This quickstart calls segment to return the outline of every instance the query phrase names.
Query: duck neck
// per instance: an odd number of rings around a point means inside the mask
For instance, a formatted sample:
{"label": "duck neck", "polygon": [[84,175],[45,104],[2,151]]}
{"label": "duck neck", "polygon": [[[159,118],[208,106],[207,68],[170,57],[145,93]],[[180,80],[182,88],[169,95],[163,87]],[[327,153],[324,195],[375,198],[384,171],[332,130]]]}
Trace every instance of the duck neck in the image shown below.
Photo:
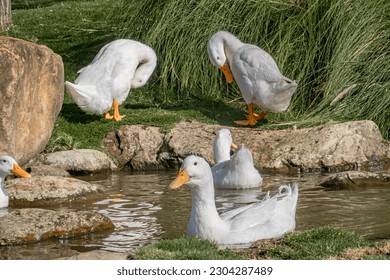
{"label": "duck neck", "polygon": [[218,214],[215,203],[215,199],[214,188],[212,178],[207,186],[203,184],[201,188],[196,186],[191,188],[192,200],[192,206],[190,220],[190,224],[195,224],[199,225],[199,221],[203,221],[213,223],[216,221],[220,220],[219,214]]}
{"label": "duck neck", "polygon": [[8,194],[5,188],[4,183],[5,178],[4,177],[0,177],[0,208],[7,207],[8,205]]}
{"label": "duck neck", "polygon": [[215,165],[216,164],[229,160],[230,160],[230,153],[231,141],[230,143],[225,139],[217,138],[215,142],[214,141],[213,149]]}
{"label": "duck neck", "polygon": [[225,33],[223,37],[222,37],[224,48],[225,54],[228,61],[229,65],[232,65],[232,61],[234,53],[242,46],[245,44],[240,41],[240,40],[233,35],[229,33]]}
{"label": "duck neck", "polygon": [[133,83],[133,88],[138,88],[145,85],[149,78],[152,74],[153,73],[157,63],[157,59],[155,54],[153,50],[148,47],[143,46],[142,51],[140,50],[140,54],[138,58],[139,59],[139,63],[136,69],[135,68],[134,78],[137,79],[139,78],[144,82],[140,83]]}

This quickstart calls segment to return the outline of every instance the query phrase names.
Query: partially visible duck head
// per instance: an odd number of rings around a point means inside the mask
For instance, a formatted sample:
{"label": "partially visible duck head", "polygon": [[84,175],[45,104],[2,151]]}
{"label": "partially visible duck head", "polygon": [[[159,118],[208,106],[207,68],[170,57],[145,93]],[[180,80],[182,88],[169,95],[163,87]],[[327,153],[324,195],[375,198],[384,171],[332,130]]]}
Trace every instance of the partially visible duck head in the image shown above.
{"label": "partially visible duck head", "polygon": [[1,156],[0,159],[0,177],[4,179],[7,175],[14,174],[24,178],[29,178],[32,176],[31,175],[21,168],[17,163],[15,159],[9,156]]}

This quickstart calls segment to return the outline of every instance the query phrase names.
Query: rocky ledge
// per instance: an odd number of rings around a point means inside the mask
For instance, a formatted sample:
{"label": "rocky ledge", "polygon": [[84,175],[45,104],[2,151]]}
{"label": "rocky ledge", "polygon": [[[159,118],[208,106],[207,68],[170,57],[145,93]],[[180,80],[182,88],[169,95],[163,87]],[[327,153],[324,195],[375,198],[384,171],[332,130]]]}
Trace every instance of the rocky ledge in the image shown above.
{"label": "rocky ledge", "polygon": [[[238,145],[243,144],[250,148],[253,154],[254,162],[257,167],[281,170],[297,170],[301,172],[325,171],[330,172],[366,168],[380,169],[390,163],[390,142],[383,139],[377,126],[371,121],[352,121],[354,122],[334,123],[310,128],[275,130],[263,130],[259,128],[247,128],[229,127],[232,133],[233,141]],[[146,170],[172,168],[178,168],[184,158],[191,154],[196,154],[205,158],[209,163],[213,164],[213,157],[212,146],[216,132],[221,126],[208,124],[192,121],[183,121],[175,126],[170,132],[165,133],[156,127],[148,127],[140,125],[123,125],[117,130],[108,134],[102,144],[106,151],[116,159],[120,168],[127,166],[134,170]]]}
{"label": "rocky ledge", "polygon": [[[37,157],[31,161],[27,164],[33,169],[35,165],[39,165],[40,167],[38,172],[44,172],[51,173],[58,172],[58,170],[62,170],[68,172],[72,174],[86,174],[97,173],[116,170],[117,168],[116,164],[104,153],[96,150],[88,149],[80,149],[76,150],[72,150],[62,151],[46,154],[41,154]],[[49,170],[49,167],[56,170]]]}
{"label": "rocky ledge", "polygon": [[115,228],[110,219],[100,214],[88,211],[83,211],[61,210],[55,211],[36,208],[23,208],[25,209],[16,210],[6,215],[0,217],[0,245],[15,245],[35,242],[51,238],[66,238],[83,235],[93,232]]}
{"label": "rocky ledge", "polygon": [[10,205],[14,207],[25,206],[44,206],[58,204],[59,202],[75,200],[76,199],[80,200],[85,199],[90,195],[99,193],[107,189],[103,186],[87,182],[73,178],[53,176],[38,176],[27,179],[18,178],[6,181],[6,185],[10,200]]}

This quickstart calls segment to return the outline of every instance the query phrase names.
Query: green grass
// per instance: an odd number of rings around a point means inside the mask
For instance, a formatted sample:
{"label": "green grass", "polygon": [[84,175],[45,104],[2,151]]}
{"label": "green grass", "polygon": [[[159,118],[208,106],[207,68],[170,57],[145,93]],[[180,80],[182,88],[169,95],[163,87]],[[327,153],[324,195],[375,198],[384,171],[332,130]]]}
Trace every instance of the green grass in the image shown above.
{"label": "green grass", "polygon": [[[158,54],[158,65],[148,84],[142,88],[130,93],[129,98],[120,108],[121,114],[127,115],[123,122],[116,123],[83,113],[66,93],[63,107],[47,150],[64,149],[74,147],[99,149],[102,138],[109,132],[123,124],[157,125],[167,130],[180,120],[191,119],[224,125],[234,125],[233,120],[242,119],[246,107],[236,84],[228,85],[220,72],[209,62],[206,49],[207,40],[216,31],[222,29],[229,30],[245,42],[259,45],[272,55],[285,75],[298,81],[299,86],[288,112],[269,114],[268,121],[258,124],[266,129],[277,129],[296,125],[300,127],[322,124],[332,121],[370,119],[377,123],[384,137],[390,139],[390,80],[388,76],[390,68],[389,53],[387,49],[390,35],[390,3],[385,0],[358,0],[354,1],[334,0],[270,0],[254,1],[239,0],[155,1],[131,0],[112,1],[104,0],[88,1],[21,0],[12,2],[14,27],[4,34],[46,45],[62,56],[65,68],[65,80],[73,81],[77,76],[76,71],[90,62],[102,46],[114,39],[125,37],[142,41],[152,46]],[[355,85],[344,97],[333,106],[329,105],[339,93]]]}
{"label": "green grass", "polygon": [[271,242],[264,246],[260,240],[248,255],[249,256],[261,259],[307,260],[334,259],[390,259],[390,252],[389,247],[390,243],[370,241],[357,234],[343,229],[330,226],[327,226],[301,232],[294,232],[277,241]]}
{"label": "green grass", "polygon": [[195,238],[183,238],[162,240],[154,244],[143,247],[135,251],[133,257],[134,259],[143,260],[214,260],[223,260],[246,259],[239,256],[229,249],[221,249],[213,243]]}
{"label": "green grass", "polygon": [[373,242],[369,242],[362,237],[348,231],[332,227],[325,227],[311,230],[300,233],[292,233],[282,240],[281,244],[272,248],[267,251],[266,256],[275,259],[323,259],[341,255],[346,249],[373,246]]}
{"label": "green grass", "polygon": [[390,243],[377,242],[366,240],[361,236],[349,231],[338,228],[328,226],[301,232],[295,232],[290,234],[279,240],[266,240],[257,242],[250,249],[220,249],[214,244],[210,242],[193,238],[185,238],[161,240],[151,245],[146,246],[136,250],[132,256],[135,259],[152,259],[171,260],[175,259],[180,260],[186,259],[197,260],[201,259],[205,260],[214,259],[273,259],[296,260],[346,259],[365,259],[390,260]]}

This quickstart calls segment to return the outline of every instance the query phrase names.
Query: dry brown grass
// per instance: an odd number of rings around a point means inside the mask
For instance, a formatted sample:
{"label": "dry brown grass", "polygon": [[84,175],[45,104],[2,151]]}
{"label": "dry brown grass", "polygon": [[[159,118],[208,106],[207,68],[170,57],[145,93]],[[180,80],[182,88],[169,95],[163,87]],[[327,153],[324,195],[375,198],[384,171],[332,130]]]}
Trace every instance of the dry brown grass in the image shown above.
{"label": "dry brown grass", "polygon": [[390,255],[390,241],[386,241],[386,242],[375,248],[371,247],[355,248],[348,249],[340,256],[331,257],[328,259],[333,260],[361,260],[369,256],[378,255]]}

